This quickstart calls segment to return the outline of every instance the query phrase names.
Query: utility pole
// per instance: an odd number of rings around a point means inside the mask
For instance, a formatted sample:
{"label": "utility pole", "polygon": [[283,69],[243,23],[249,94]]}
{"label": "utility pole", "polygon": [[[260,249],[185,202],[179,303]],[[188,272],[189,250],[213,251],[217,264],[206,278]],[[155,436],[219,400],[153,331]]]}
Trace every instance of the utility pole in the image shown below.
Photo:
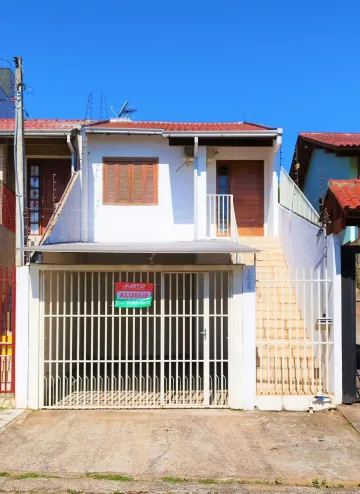
{"label": "utility pole", "polygon": [[25,162],[24,139],[24,120],[23,97],[23,91],[24,87],[23,80],[23,76],[22,57],[14,57],[15,67],[16,106],[15,113],[14,151],[15,169],[16,212],[16,254],[15,258],[17,267],[24,265],[24,252],[17,249],[24,248],[25,238],[24,214],[25,198],[25,179],[24,166]]}

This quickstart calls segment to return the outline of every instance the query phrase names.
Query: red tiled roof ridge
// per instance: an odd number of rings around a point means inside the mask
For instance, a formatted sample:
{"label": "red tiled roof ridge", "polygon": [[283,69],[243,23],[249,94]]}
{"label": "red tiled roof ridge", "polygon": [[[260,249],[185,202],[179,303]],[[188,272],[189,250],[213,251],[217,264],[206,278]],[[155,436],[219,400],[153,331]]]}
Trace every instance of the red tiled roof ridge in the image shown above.
{"label": "red tiled roof ridge", "polygon": [[350,179],[330,179],[328,185],[330,190],[333,194],[340,206],[343,210],[347,209],[351,209],[353,210],[359,208],[360,204],[360,179],[356,178]]}
{"label": "red tiled roof ridge", "polygon": [[303,131],[299,132],[299,135],[310,135],[308,134],[315,135],[319,135],[317,134],[326,135],[330,134],[347,135],[360,135],[360,132],[334,131]]}

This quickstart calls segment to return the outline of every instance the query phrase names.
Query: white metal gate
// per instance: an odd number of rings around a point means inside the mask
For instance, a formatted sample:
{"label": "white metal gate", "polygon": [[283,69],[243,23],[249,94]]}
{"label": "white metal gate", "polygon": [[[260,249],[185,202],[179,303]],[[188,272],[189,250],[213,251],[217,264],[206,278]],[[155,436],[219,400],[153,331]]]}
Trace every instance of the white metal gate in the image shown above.
{"label": "white metal gate", "polygon": [[[44,362],[41,383],[42,408],[147,408],[170,407],[228,407],[228,354],[230,273],[226,271],[202,272],[142,272],[70,271],[50,270],[41,272],[42,337]],[[117,281],[154,283],[153,305],[146,308],[115,308],[113,302],[115,292],[114,288]]]}

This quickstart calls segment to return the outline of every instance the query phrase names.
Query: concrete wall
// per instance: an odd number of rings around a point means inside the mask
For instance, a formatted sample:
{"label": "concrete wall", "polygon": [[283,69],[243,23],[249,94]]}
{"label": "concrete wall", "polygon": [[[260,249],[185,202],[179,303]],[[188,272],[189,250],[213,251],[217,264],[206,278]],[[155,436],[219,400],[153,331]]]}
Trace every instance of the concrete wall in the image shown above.
{"label": "concrete wall", "polygon": [[[340,179],[357,178],[358,174],[357,158],[353,157],[339,157],[332,153],[328,153],[321,149],[317,149],[313,152],[305,180],[303,192],[316,210],[319,211],[319,200],[321,196],[325,197],[328,186],[329,179]],[[348,227],[341,235],[342,245],[357,238],[358,229],[354,227]]]}

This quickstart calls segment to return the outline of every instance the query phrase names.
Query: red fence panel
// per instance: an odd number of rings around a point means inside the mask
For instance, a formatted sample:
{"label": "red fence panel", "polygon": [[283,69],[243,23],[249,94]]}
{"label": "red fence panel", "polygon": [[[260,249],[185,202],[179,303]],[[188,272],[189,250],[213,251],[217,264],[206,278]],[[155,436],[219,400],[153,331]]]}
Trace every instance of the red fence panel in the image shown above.
{"label": "red fence panel", "polygon": [[15,203],[15,193],[0,180],[0,223],[15,233],[16,204]]}
{"label": "red fence panel", "polygon": [[0,326],[0,393],[14,393],[15,389],[15,322],[16,300],[16,267],[4,268],[0,267],[0,307],[1,311]]}

